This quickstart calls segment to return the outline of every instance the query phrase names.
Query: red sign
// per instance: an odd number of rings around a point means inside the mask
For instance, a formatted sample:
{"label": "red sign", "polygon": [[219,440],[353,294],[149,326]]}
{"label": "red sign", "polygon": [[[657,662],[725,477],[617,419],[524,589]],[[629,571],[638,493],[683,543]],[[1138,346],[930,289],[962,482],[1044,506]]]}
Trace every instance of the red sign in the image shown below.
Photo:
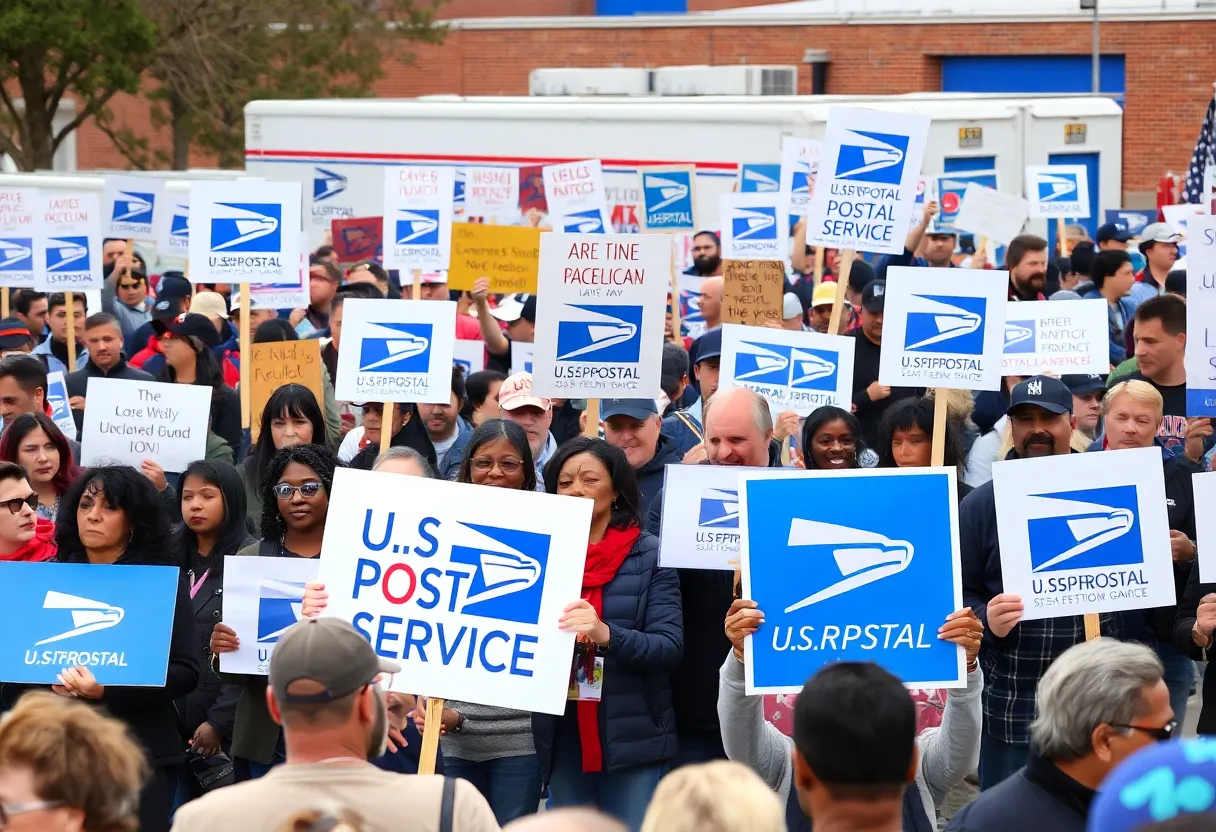
{"label": "red sign", "polygon": [[364,218],[334,219],[331,223],[332,244],[341,263],[346,264],[366,260],[382,261],[383,250],[382,237],[382,217],[366,217]]}

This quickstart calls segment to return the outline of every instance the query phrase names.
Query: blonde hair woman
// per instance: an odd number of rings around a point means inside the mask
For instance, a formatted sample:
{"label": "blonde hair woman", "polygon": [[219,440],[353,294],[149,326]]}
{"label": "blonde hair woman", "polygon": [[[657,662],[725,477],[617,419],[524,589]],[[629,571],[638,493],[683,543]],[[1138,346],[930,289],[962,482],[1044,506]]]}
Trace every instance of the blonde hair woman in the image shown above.
{"label": "blonde hair woman", "polygon": [[749,768],[739,763],[720,760],[703,764],[686,766],[673,772],[660,781],[643,820],[641,832],[786,832],[784,809],[776,794]]}
{"label": "blonde hair woman", "polygon": [[31,692],[22,697],[14,708],[0,720],[0,819],[6,832],[134,832],[139,826],[140,792],[147,774],[145,755],[135,743],[124,724],[101,714],[87,705],[46,692]]}

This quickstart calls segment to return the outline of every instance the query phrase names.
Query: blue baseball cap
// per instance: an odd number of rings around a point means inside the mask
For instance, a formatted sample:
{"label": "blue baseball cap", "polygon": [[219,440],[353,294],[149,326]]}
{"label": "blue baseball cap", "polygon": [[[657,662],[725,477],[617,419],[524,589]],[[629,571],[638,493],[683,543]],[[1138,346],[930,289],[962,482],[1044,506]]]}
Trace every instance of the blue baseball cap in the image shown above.
{"label": "blue baseball cap", "polygon": [[1164,742],[1142,749],[1121,763],[1103,782],[1089,812],[1087,832],[1131,832],[1183,815],[1211,816],[1212,828],[1216,828],[1216,738],[1202,737],[1185,740]]}
{"label": "blue baseball cap", "polygon": [[657,405],[653,399],[603,399],[601,405],[601,419],[606,420],[618,415],[624,415],[637,420],[643,421],[658,413]]}
{"label": "blue baseball cap", "polygon": [[720,357],[722,349],[722,329],[719,327],[704,333],[698,341],[695,362],[699,363],[708,359]]}

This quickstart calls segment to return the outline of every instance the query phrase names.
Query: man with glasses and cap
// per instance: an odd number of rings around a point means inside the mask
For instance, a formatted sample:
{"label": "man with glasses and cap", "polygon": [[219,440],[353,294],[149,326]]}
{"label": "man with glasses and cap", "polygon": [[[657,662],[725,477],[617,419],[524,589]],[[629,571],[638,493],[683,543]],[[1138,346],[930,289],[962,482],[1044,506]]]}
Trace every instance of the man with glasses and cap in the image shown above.
{"label": "man with glasses and cap", "polygon": [[292,626],[279,640],[270,661],[267,700],[270,715],[282,727],[287,761],[261,778],[219,789],[179,808],[174,823],[175,832],[247,832],[277,829],[298,811],[330,803],[356,810],[370,829],[400,829],[405,825],[418,832],[435,832],[445,807],[452,815],[452,832],[495,832],[499,828],[487,802],[469,782],[433,776],[404,776],[375,767],[370,761],[383,755],[388,745],[387,676],[401,671],[400,664],[380,657],[353,625],[335,618],[310,618]]}
{"label": "man with glasses and cap", "polygon": [[1136,275],[1136,282],[1132,287],[1130,298],[1136,307],[1147,299],[1164,293],[1164,285],[1169,274],[1178,258],[1178,243],[1181,238],[1167,222],[1158,222],[1148,225],[1142,232],[1139,248],[1146,261],[1145,268]]}

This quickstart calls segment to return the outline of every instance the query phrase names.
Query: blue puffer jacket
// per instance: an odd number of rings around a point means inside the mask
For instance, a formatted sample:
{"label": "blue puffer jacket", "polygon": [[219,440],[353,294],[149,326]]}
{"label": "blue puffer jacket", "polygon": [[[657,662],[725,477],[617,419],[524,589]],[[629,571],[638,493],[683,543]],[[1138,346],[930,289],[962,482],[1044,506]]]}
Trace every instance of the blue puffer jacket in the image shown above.
{"label": "blue puffer jacket", "polygon": [[[676,571],[658,568],[658,538],[643,531],[613,579],[604,587],[603,618],[610,628],[610,648],[605,656],[602,698],[599,709],[599,728],[605,771],[615,771],[634,766],[659,763],[675,757],[677,750],[676,728],[669,675],[681,662],[683,642],[680,590]],[[532,715],[534,740],[545,783],[549,780],[553,756],[554,737],[559,719],[573,719],[574,703],[569,703],[566,717],[536,713]]]}

